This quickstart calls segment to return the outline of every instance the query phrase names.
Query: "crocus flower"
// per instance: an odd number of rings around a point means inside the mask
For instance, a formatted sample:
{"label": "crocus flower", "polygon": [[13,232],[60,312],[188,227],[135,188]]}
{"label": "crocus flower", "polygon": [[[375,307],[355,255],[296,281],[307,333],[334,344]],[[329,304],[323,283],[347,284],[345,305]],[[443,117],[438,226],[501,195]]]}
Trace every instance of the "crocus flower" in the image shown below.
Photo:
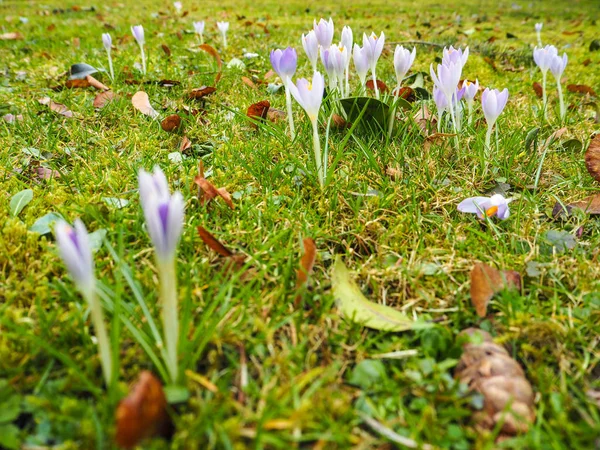
{"label": "crocus flower", "polygon": [[367,51],[363,47],[361,48],[358,44],[354,44],[353,53],[353,59],[355,67],[361,83],[360,87],[362,92],[365,85],[366,79],[369,69],[369,63]]}
{"label": "crocus flower", "polygon": [[402,46],[396,46],[394,54],[394,65],[397,81],[397,89],[400,89],[402,80],[414,62],[416,55],[416,48],[413,47],[412,52]]}
{"label": "crocus flower", "polygon": [[222,35],[223,45],[224,48],[227,48],[227,32],[229,28],[229,22],[217,22],[217,26]]}
{"label": "crocus flower", "polygon": [[79,290],[90,306],[91,318],[95,329],[104,379],[108,386],[112,380],[112,361],[111,352],[103,315],[102,307],[96,295],[96,282],[94,274],[94,263],[88,235],[86,228],[82,221],[77,218],[73,227],[61,220],[56,223],[54,232],[59,252],[67,268]]}
{"label": "crocus flower", "polygon": [[353,44],[353,34],[352,29],[348,26],[344,26],[342,30],[341,39],[341,45],[347,50],[346,54],[345,81],[345,85],[344,94],[345,96],[349,95],[349,72],[350,62],[352,54]]}
{"label": "crocus flower", "polygon": [[173,5],[177,13],[180,13],[182,9],[182,2],[178,1],[177,1],[173,3]]}
{"label": "crocus flower", "polygon": [[373,32],[370,36],[363,34],[363,48],[366,52],[369,65],[371,71],[376,98],[379,98],[379,92],[377,84],[376,73],[376,66],[383,49],[385,41],[385,36],[382,31],[378,38]]}
{"label": "crocus flower", "polygon": [[112,44],[112,39],[109,33],[103,33],[102,35],[102,39],[103,45],[107,53],[110,73],[112,81],[113,79],[114,81],[114,72],[111,54]]}
{"label": "crocus flower", "polygon": [[145,40],[144,39],[144,30],[142,25],[131,26],[132,33],[140,48],[142,60],[143,75],[147,74],[146,73],[146,59],[144,49]]}
{"label": "crocus flower", "polygon": [[542,98],[543,104],[544,116],[547,120],[547,100],[546,83],[547,73],[552,63],[553,59],[558,53],[557,48],[551,45],[546,46],[542,48],[536,47],[533,52],[533,57],[536,64],[540,69],[542,73]]}
{"label": "crocus flower", "polygon": [[204,42],[203,35],[205,27],[205,22],[203,21],[196,21],[198,22],[193,22],[193,24],[195,31],[199,36],[200,40],[200,43],[203,44]]}
{"label": "crocus flower", "polygon": [[452,99],[454,94],[455,94],[462,70],[462,66],[460,62],[453,62],[451,61],[446,64],[438,65],[437,76],[433,69],[433,65],[430,66],[430,73],[435,85],[443,92],[446,98],[455,133],[458,133],[459,128]]}
{"label": "crocus flower", "polygon": [[466,213],[475,213],[481,220],[485,217],[493,217],[495,216],[502,220],[508,219],[510,215],[509,204],[513,199],[505,199],[501,194],[496,194],[491,197],[474,197],[463,200],[458,206],[458,211]]}
{"label": "crocus flower", "polygon": [[557,55],[553,57],[550,66],[550,70],[555,78],[556,79],[560,105],[560,112],[561,120],[564,120],[566,113],[561,83],[561,78],[564,71],[566,67],[568,60],[566,53],[563,53],[562,57]]}
{"label": "crocus flower", "polygon": [[342,93],[343,91],[344,74],[347,60],[348,60],[348,52],[346,48],[342,46],[338,46],[334,44],[327,49],[321,49],[321,58],[329,79],[329,88],[333,91],[337,86]]}
{"label": "crocus flower", "polygon": [[314,30],[310,30],[306,35],[302,34],[302,42],[303,48],[312,66],[313,72],[317,71],[317,62],[319,58],[319,44]]}
{"label": "crocus flower", "polygon": [[461,72],[468,59],[469,53],[469,49],[467,46],[464,51],[464,53],[462,49],[455,49],[452,45],[448,48],[444,47],[443,52],[442,64],[449,65],[450,62],[461,66]]}
{"label": "crocus flower", "polygon": [[543,23],[536,23],[535,25],[535,29],[537,37],[538,45],[540,47],[542,47],[541,34],[542,29],[543,27]]}
{"label": "crocus flower", "polygon": [[182,232],[184,217],[184,204],[182,195],[178,191],[171,196],[165,174],[156,166],[152,174],[140,169],[138,178],[140,198],[149,235],[154,245],[160,283],[160,295],[162,303],[162,315],[167,357],[167,363],[172,382],[176,384],[178,377],[178,360],[177,351],[179,336],[178,305],[176,282],[175,261],[175,252]]}
{"label": "crocus flower", "polygon": [[474,83],[466,79],[463,83],[463,88],[465,89],[464,93],[464,97],[466,101],[468,109],[468,124],[470,125],[472,122],[472,116],[474,100],[477,93],[479,89],[479,84],[477,79]]}
{"label": "crocus flower", "polygon": [[296,100],[306,112],[311,122],[313,130],[313,147],[317,172],[320,184],[324,186],[325,180],[326,168],[321,153],[321,149],[318,131],[318,116],[323,97],[324,89],[324,77],[318,72],[313,73],[312,83],[305,79],[301,79],[297,81],[296,85],[290,83],[289,87],[292,94]]}
{"label": "crocus flower", "polygon": [[282,51],[279,49],[271,51],[270,55],[270,59],[272,67],[282,80],[285,86],[287,110],[290,129],[290,133],[292,140],[295,139],[295,128],[293,119],[292,108],[291,95],[289,87],[291,83],[291,77],[295,74],[297,66],[297,54],[295,48],[289,47]]}
{"label": "crocus flower", "polygon": [[322,48],[329,48],[332,44],[334,32],[334,26],[333,22],[331,18],[326,22],[322,17],[317,24],[316,20],[315,18],[313,28],[316,37],[319,44]]}
{"label": "crocus flower", "polygon": [[490,143],[493,126],[505,107],[507,102],[509,93],[506,88],[502,91],[495,89],[491,90],[487,87],[483,92],[481,97],[482,107],[488,126],[486,137],[486,149],[490,151]]}

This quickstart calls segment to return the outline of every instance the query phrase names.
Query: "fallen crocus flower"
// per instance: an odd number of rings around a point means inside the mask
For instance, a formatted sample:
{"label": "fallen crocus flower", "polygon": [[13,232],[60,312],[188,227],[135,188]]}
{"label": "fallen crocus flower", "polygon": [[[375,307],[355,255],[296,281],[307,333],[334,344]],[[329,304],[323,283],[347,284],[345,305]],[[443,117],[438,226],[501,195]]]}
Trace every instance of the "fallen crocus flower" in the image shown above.
{"label": "fallen crocus flower", "polygon": [[502,220],[509,218],[510,212],[508,204],[513,200],[511,199],[505,199],[501,194],[496,194],[491,197],[473,197],[463,200],[458,206],[458,211],[466,213],[475,213],[481,220],[485,217],[493,217],[495,216]]}

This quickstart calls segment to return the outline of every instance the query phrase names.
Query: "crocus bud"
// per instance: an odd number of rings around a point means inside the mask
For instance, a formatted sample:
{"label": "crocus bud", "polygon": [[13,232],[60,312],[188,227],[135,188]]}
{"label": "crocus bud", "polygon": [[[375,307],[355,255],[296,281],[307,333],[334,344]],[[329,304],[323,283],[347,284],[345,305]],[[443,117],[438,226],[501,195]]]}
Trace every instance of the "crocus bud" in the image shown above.
{"label": "crocus bud", "polygon": [[227,33],[227,32],[229,28],[229,22],[217,22],[217,26],[220,32],[224,34]]}
{"label": "crocus bud", "polygon": [[502,220],[508,219],[510,215],[509,204],[513,199],[505,199],[501,194],[496,194],[491,197],[474,197],[463,200],[457,207],[458,211],[466,213],[475,213],[481,219],[485,217],[491,217],[495,216]]}
{"label": "crocus bud", "polygon": [[446,96],[442,90],[436,85],[434,85],[433,90],[433,97],[438,113],[440,116],[444,111],[448,109],[448,101]]}
{"label": "crocus bud", "polygon": [[347,58],[347,51],[345,47],[341,47],[334,44],[327,49],[321,49],[321,59],[324,67],[329,79],[329,84],[331,89],[335,88],[337,84],[343,81]]}
{"label": "crocus bud", "polygon": [[60,255],[73,279],[81,291],[89,293],[93,291],[95,283],[94,270],[94,263],[90,246],[88,234],[85,226],[81,220],[77,219],[72,227],[62,219],[55,224],[54,232]]}
{"label": "crocus bud", "polygon": [[479,87],[479,84],[477,79],[474,84],[472,81],[465,80],[462,85],[464,89],[465,89],[464,94],[465,99],[468,103],[473,101],[478,91]]}
{"label": "crocus bud", "polygon": [[319,44],[314,30],[310,30],[306,35],[302,34],[302,44],[305,52],[313,68],[313,71],[316,71],[317,62],[319,57]]}
{"label": "crocus bud", "polygon": [[270,61],[273,68],[286,85],[295,73],[297,66],[297,54],[295,48],[289,47],[282,51],[279,49],[270,51]]}
{"label": "crocus bud", "polygon": [[159,167],[155,167],[152,174],[141,169],[139,173],[139,189],[141,202],[145,217],[148,232],[155,248],[157,259],[161,261],[168,261],[174,258],[176,249],[182,232],[184,217],[184,204],[182,195],[177,191],[171,196],[165,175]]}
{"label": "crocus bud", "polygon": [[[352,51],[354,43],[353,42],[353,34],[352,29],[348,26],[344,26],[342,30],[341,39],[341,45],[347,49],[349,56]],[[350,58],[348,58],[348,63],[349,65]]]}
{"label": "crocus bud", "polygon": [[361,86],[364,86],[369,69],[369,64],[368,55],[364,48],[361,48],[358,44],[354,44],[353,53],[353,59],[356,71],[361,81]]}
{"label": "crocus bud", "polygon": [[180,13],[182,9],[182,3],[179,1],[177,1],[173,3],[173,5],[177,13]]}
{"label": "crocus bud", "polygon": [[140,46],[143,46],[145,42],[144,37],[144,30],[142,25],[135,25],[137,26],[132,26],[131,29],[133,35],[135,39]]}
{"label": "crocus bud", "polygon": [[557,56],[558,52],[555,46],[551,45],[546,45],[545,47],[541,48],[536,47],[533,52],[533,57],[535,62],[544,74],[549,70],[552,63],[554,57]]}
{"label": "crocus bud", "polygon": [[558,81],[559,81],[566,67],[568,60],[566,53],[563,53],[562,57],[557,55],[553,56],[551,60],[549,69],[556,79]]}
{"label": "crocus bud", "polygon": [[102,35],[102,39],[103,45],[106,51],[109,52],[111,51],[112,45],[112,41],[111,37],[109,33],[103,33]]}
{"label": "crocus bud", "polygon": [[291,93],[296,100],[306,112],[311,121],[315,122],[318,118],[319,112],[323,97],[324,89],[324,77],[318,72],[314,72],[313,76],[312,83],[303,78],[298,80],[296,84],[290,83],[289,88]]}
{"label": "crocus bud", "polygon": [[199,21],[197,22],[193,22],[193,25],[196,33],[200,35],[203,35],[205,27],[205,22],[203,21]]}
{"label": "crocus bud", "polygon": [[494,124],[506,105],[509,93],[506,88],[502,91],[495,89],[491,90],[487,87],[483,92],[481,97],[482,107],[488,126],[490,127]]}
{"label": "crocus bud", "polygon": [[543,27],[543,23],[536,23],[535,26],[535,30],[538,34],[539,33],[541,32]]}
{"label": "crocus bud", "polygon": [[378,60],[382,52],[384,46],[385,40],[385,36],[382,31],[378,38],[373,32],[370,36],[363,34],[363,49],[365,49],[371,70],[374,71]]}
{"label": "crocus bud", "polygon": [[325,48],[329,48],[332,44],[334,33],[334,25],[331,17],[328,22],[321,18],[318,24],[315,19],[313,28],[318,42],[321,47]]}
{"label": "crocus bud", "polygon": [[413,48],[412,52],[410,52],[402,46],[396,46],[394,54],[394,66],[396,74],[398,85],[400,85],[402,80],[414,62],[416,55],[416,48]]}

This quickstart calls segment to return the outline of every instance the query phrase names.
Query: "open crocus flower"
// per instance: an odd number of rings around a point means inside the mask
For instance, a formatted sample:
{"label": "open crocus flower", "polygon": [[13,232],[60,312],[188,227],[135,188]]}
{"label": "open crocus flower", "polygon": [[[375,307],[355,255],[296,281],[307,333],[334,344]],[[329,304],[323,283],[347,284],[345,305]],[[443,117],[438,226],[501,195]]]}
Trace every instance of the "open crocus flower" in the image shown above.
{"label": "open crocus flower", "polygon": [[361,48],[358,44],[354,44],[353,53],[353,59],[356,71],[359,77],[361,85],[360,84],[361,93],[364,89],[366,79],[369,69],[369,63],[367,51],[363,48]]}
{"label": "open crocus flower", "polygon": [[547,96],[546,85],[547,73],[551,66],[554,58],[558,53],[557,48],[551,45],[546,46],[542,48],[536,47],[533,52],[533,58],[536,64],[540,69],[542,73],[542,96],[544,116],[547,120]]}
{"label": "open crocus flower", "polygon": [[472,116],[474,100],[477,93],[479,89],[479,84],[477,79],[474,83],[468,80],[464,80],[463,83],[464,93],[464,97],[467,104],[468,110],[468,124],[472,124]]}
{"label": "open crocus flower", "polygon": [[142,25],[137,25],[131,27],[132,34],[137,42],[140,48],[142,61],[143,74],[146,75],[146,59],[144,49],[145,39],[144,30]]}
{"label": "open crocus flower", "polygon": [[458,211],[466,213],[475,213],[481,219],[485,217],[493,217],[495,216],[502,220],[508,219],[510,215],[509,204],[512,200],[504,198],[501,194],[496,194],[491,197],[474,197],[463,200],[458,206]]}
{"label": "open crocus flower", "polygon": [[292,140],[295,138],[295,128],[293,118],[291,95],[289,87],[291,83],[291,77],[295,74],[297,66],[297,54],[295,48],[289,47],[282,51],[279,49],[271,51],[270,56],[271,65],[277,74],[279,75],[283,82],[285,87],[287,112],[290,129],[290,133]]}
{"label": "open crocus flower", "polygon": [[198,34],[200,39],[200,43],[203,44],[204,42],[203,35],[205,28],[205,22],[203,21],[196,21],[198,22],[193,22],[194,29],[197,34]]}
{"label": "open crocus flower", "polygon": [[109,33],[103,33],[102,35],[102,39],[103,45],[107,53],[110,73],[112,81],[113,79],[114,81],[114,72],[111,54],[112,44],[112,39]]}
{"label": "open crocus flower", "polygon": [[414,62],[416,55],[416,48],[413,47],[412,53],[410,51],[402,46],[396,46],[394,54],[394,65],[397,81],[397,89],[400,89],[402,80]]}
{"label": "open crocus flower", "polygon": [[487,87],[483,92],[481,98],[483,112],[488,126],[488,130],[486,136],[486,149],[490,151],[490,143],[492,130],[495,123],[506,105],[509,93],[507,89],[500,91],[496,89],[491,90]]}
{"label": "open crocus flower", "polygon": [[331,17],[328,22],[321,18],[318,23],[314,19],[314,24],[313,28],[317,40],[319,45],[323,48],[329,48],[332,44],[334,33],[334,25]]}
{"label": "open crocus flower", "polygon": [[227,49],[227,34],[229,27],[229,22],[217,22],[217,27],[220,32],[221,32],[223,43],[223,47]]}
{"label": "open crocus flower", "polygon": [[306,35],[302,34],[302,42],[303,48],[308,58],[311,63],[313,72],[316,72],[317,68],[317,64],[319,57],[319,43],[316,36],[314,30],[310,30]]}
{"label": "open crocus flower", "polygon": [[468,59],[469,53],[469,49],[467,46],[464,51],[464,53],[462,49],[455,49],[452,45],[448,48],[444,47],[443,52],[442,64],[449,65],[450,62],[461,66],[461,72]]}
{"label": "open crocus flower", "polygon": [[562,57],[557,55],[553,57],[550,66],[550,70],[555,78],[556,79],[560,105],[560,116],[563,121],[566,114],[566,110],[564,100],[561,83],[561,78],[564,71],[566,67],[568,60],[566,53],[563,53]]}
{"label": "open crocus flower", "polygon": [[370,36],[363,34],[363,49],[366,53],[369,65],[371,71],[376,98],[379,98],[379,93],[376,76],[376,66],[383,49],[385,41],[385,36],[382,31],[378,38],[373,32]]}

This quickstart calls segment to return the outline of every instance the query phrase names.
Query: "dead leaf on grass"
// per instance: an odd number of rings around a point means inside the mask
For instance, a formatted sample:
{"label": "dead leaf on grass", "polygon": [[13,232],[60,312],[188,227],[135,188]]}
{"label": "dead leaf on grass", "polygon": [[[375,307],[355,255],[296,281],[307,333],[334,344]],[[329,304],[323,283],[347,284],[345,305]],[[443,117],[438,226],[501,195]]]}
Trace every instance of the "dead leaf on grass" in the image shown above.
{"label": "dead leaf on grass", "polygon": [[203,205],[208,203],[216,197],[221,197],[232,210],[235,209],[231,196],[225,188],[217,188],[204,177],[203,162],[201,161],[199,165],[199,174],[195,177],[194,182],[199,186],[198,195],[201,204]]}
{"label": "dead leaf on grass", "polygon": [[[309,276],[312,272],[316,258],[316,246],[314,240],[311,238],[305,238],[303,241],[304,253],[300,261],[300,267],[297,271],[296,289],[298,290],[306,284]],[[301,302],[301,296],[299,293],[295,300],[296,307]]]}
{"label": "dead leaf on grass", "polygon": [[182,121],[180,116],[176,114],[173,114],[168,116],[161,122],[161,126],[163,130],[168,132],[172,132],[176,131],[181,127]]}
{"label": "dead leaf on grass", "polygon": [[591,141],[585,155],[585,161],[586,167],[591,176],[597,181],[600,182],[600,134],[597,134]]}
{"label": "dead leaf on grass", "polygon": [[[247,116],[252,119],[261,121],[266,118],[270,107],[270,103],[268,100],[264,100],[253,104],[248,107],[247,112]],[[257,129],[257,124],[252,121],[252,126]]]}
{"label": "dead leaf on grass", "polygon": [[150,105],[148,94],[142,91],[138,91],[133,95],[132,99],[132,103],[135,108],[143,114],[148,116],[154,118],[158,117],[159,113]]}
{"label": "dead leaf on grass", "polygon": [[107,104],[116,98],[117,98],[116,94],[112,91],[108,90],[100,93],[96,96],[93,102],[94,109],[95,108],[100,109],[104,108]]}
{"label": "dead leaf on grass", "polygon": [[207,44],[203,44],[199,46],[199,48],[204,51],[211,55],[215,60],[217,62],[218,70],[218,71],[215,77],[214,84],[217,85],[217,84],[221,78],[222,74],[222,66],[223,64],[220,56],[218,52],[211,46]]}
{"label": "dead leaf on grass", "polygon": [[39,98],[38,102],[43,105],[48,106],[49,109],[56,113],[68,118],[73,118],[73,113],[65,105],[58,103],[54,102],[53,100],[48,97],[44,97],[40,99]]}
{"label": "dead leaf on grass", "polygon": [[476,312],[479,317],[485,317],[487,312],[487,307],[490,301],[495,294],[507,288],[520,289],[521,282],[521,278],[518,272],[514,271],[500,271],[486,264],[481,263],[477,263],[473,268],[470,275],[471,284],[470,289],[471,300]]}

